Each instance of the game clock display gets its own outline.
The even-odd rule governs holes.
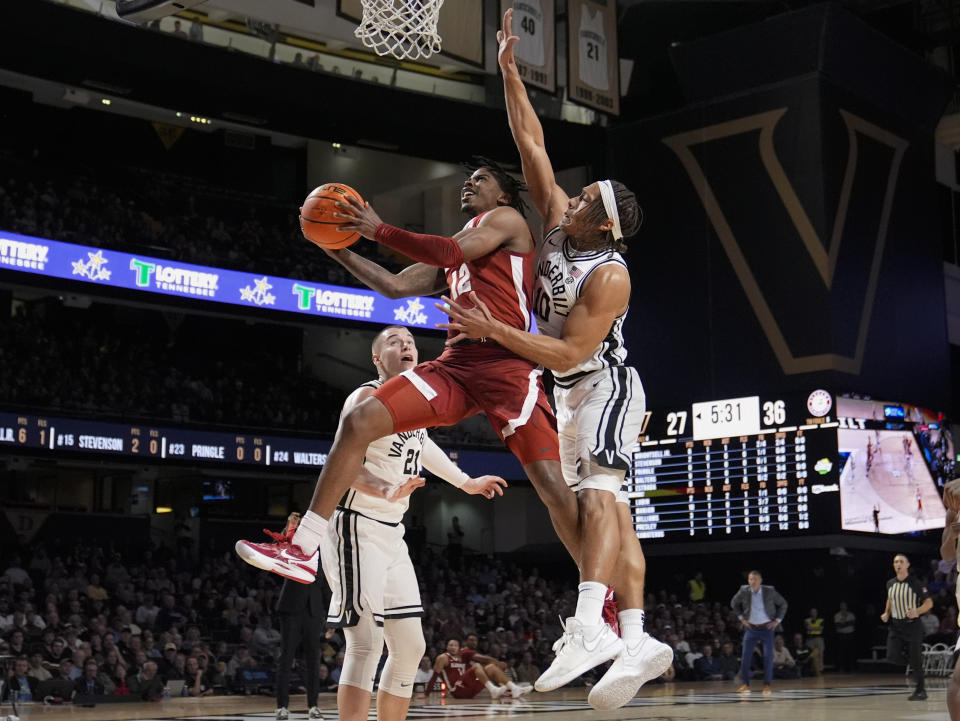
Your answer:
[[[837,427],[833,397],[827,391],[816,389],[804,395],[769,397],[751,396],[694,403],[688,408],[648,412],[628,483],[631,510],[638,538],[675,540],[716,538],[741,539],[769,536],[831,533],[839,530],[839,500]]]

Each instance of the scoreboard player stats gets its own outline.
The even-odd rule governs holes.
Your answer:
[[[839,491],[837,430],[834,397],[820,389],[798,396],[750,396],[693,403],[690,407],[648,412],[627,488],[637,536],[642,539],[690,540],[763,538],[775,535],[799,535],[829,533],[839,529]]]

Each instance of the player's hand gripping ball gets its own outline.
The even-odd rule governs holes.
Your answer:
[[[353,196],[363,203],[362,197],[352,188],[342,183],[326,183],[316,188],[309,194],[300,210],[300,226],[305,237],[313,243],[324,249],[331,250],[344,248],[353,244],[361,236],[356,231],[340,231],[338,226],[344,225],[346,221],[333,217],[335,213],[340,212],[336,205],[348,196]]]

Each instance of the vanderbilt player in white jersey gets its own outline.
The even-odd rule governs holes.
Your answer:
[[[556,659],[534,686],[539,690],[551,690],[574,679],[590,661],[601,636],[600,606],[608,584],[613,581],[621,609],[618,617],[624,644],[613,664],[588,695],[593,708],[610,709],[625,705],[643,683],[663,674],[673,661],[672,649],[647,635],[643,627],[644,559],[622,487],[644,418],[645,396],[636,370],[624,365],[626,352],[621,328],[629,305],[630,277],[621,254],[624,238],[638,231],[642,215],[633,193],[617,181],[598,181],[584,188],[578,196],[570,199],[556,183],[545,148],[542,127],[528,99],[513,58],[512,12],[507,10],[498,38],[510,127],[522,159],[524,176],[532,199],[548,230],[538,247],[534,304],[540,336],[507,327],[493,319],[479,297],[472,296],[475,307],[467,311],[447,298],[452,329],[461,331],[461,337],[486,337],[552,370],[556,379],[555,399],[564,475],[577,492],[581,524],[580,585],[576,616],[569,620],[558,646]]]
[[[338,688],[338,708],[340,721],[367,721],[376,670],[385,641],[390,654],[381,675],[377,698],[378,721],[402,721],[407,715],[416,671],[426,648],[420,620],[423,614],[417,577],[405,542],[402,518],[410,503],[407,489],[418,484],[421,466],[465,492],[492,498],[507,484],[497,476],[470,477],[457,467],[422,429],[385,436],[367,445],[362,470],[392,488],[383,493],[374,479],[347,490],[334,513],[320,552],[335,555],[339,562],[323,564],[332,595],[326,625],[343,628],[346,640],[344,665]],[[372,359],[380,377],[357,388],[345,401],[341,418],[384,382],[418,365],[418,353],[414,338],[406,327],[388,326],[379,333],[372,344]],[[243,559],[250,560],[237,545]]]

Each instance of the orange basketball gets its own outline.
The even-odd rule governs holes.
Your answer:
[[[337,227],[348,222],[334,217],[338,210],[336,203],[351,195],[362,203],[363,199],[353,188],[341,183],[326,183],[314,189],[307,197],[300,209],[300,225],[304,236],[317,245],[326,249],[336,249],[348,247],[360,237],[358,232],[340,231]]]

